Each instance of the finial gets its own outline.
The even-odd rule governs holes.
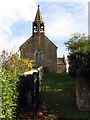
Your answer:
[[[39,7],[41,5],[38,5],[38,9]]]
[[[63,58],[65,58],[65,55],[63,53]]]

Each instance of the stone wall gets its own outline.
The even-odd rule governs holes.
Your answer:
[[[66,73],[66,61],[64,55],[63,58],[57,58],[57,73]]]
[[[59,65],[58,63],[57,68],[57,73],[66,73],[66,64],[61,64]]]

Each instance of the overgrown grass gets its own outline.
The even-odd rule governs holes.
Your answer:
[[[71,120],[76,119],[80,119],[80,120],[85,118],[87,120],[89,118],[89,114],[90,112],[81,112],[77,110],[76,103],[75,85],[75,79],[71,77],[67,74],[47,73],[49,74],[45,74],[44,79],[42,82],[41,89],[42,87],[42,102],[43,100],[41,107],[41,109],[45,115],[46,116],[54,116],[54,117],[59,119],[60,118],[67,118]]]

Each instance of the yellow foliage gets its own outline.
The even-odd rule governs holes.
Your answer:
[[[16,54],[14,55],[12,55],[9,60],[9,63],[7,67],[8,69],[12,69],[12,72],[14,76],[17,74],[21,74],[26,71],[31,70],[34,62],[34,60],[25,59],[19,58],[18,57]]]
[[[26,65],[29,70],[31,69],[34,62],[33,60],[25,59],[23,59],[24,64]]]

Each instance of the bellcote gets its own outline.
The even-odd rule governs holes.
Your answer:
[[[40,11],[39,4],[38,7],[36,14],[35,19],[33,23],[33,34],[38,33],[38,34],[43,33],[44,33],[44,24],[42,16]]]

